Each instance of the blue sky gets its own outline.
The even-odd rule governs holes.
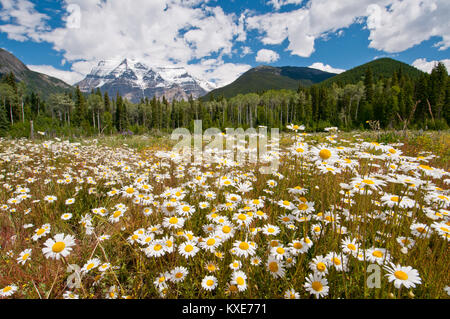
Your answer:
[[[450,69],[450,1],[446,0],[258,0],[205,1],[195,0],[70,0],[65,1],[31,0],[0,0],[0,46],[14,54],[32,69],[58,77],[72,84],[82,79],[101,60],[120,60],[127,57],[155,66],[175,65],[182,66],[198,77],[213,82],[218,86],[229,83],[250,68],[262,64],[277,66],[308,66],[338,73],[380,57],[391,57],[429,72],[436,61],[443,61]]]

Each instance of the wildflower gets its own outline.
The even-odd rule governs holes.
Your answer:
[[[235,271],[234,273],[233,271],[231,283],[232,285],[236,285],[239,291],[241,292],[246,290],[247,288],[247,278],[246,274],[242,271]]]
[[[321,297],[327,296],[329,291],[328,282],[326,278],[321,276],[320,274],[314,273],[313,274],[309,274],[304,285],[305,289],[310,293],[314,295],[317,299]]]
[[[266,264],[269,271],[274,278],[280,277],[284,277],[285,273],[284,267],[284,263],[283,261],[279,261],[273,257],[271,256],[269,256],[267,263],[268,264]]]
[[[397,264],[390,263],[390,265],[383,268],[389,273],[385,275],[388,277],[389,282],[393,281],[396,288],[403,286],[408,289],[411,288],[415,288],[417,284],[421,284],[421,279],[417,270],[414,269],[410,266],[404,267]]]
[[[184,281],[185,277],[187,276],[188,272],[187,268],[183,267],[176,267],[171,271],[169,279],[175,283]]]
[[[31,255],[32,249],[26,249],[20,253],[18,259],[17,257],[17,262],[23,265],[31,258]]]
[[[70,235],[65,235],[61,233],[56,235],[55,235],[54,239],[49,238],[44,244],[45,247],[42,250],[42,251],[46,258],[50,258],[59,260],[61,256],[62,257],[66,257],[71,253],[72,248],[75,244],[75,240],[74,236]]]
[[[187,241],[179,245],[178,250],[178,251],[181,255],[187,259],[187,258],[195,256],[199,250],[199,249],[195,244],[195,243],[191,241]]]
[[[233,244],[233,248],[235,249],[235,253],[238,257],[242,257],[246,258],[249,256],[253,256],[255,253],[256,248],[256,244],[252,242],[242,241],[235,241]]]
[[[1,289],[0,290],[0,295],[1,297],[5,297],[10,296],[16,292],[18,288],[17,286],[12,284],[13,285],[9,285]]]
[[[203,288],[208,291],[210,291],[214,290],[217,286],[217,278],[213,276],[205,276],[202,281],[201,284],[202,288]]]

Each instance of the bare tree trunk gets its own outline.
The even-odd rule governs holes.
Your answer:
[[[23,123],[25,123],[24,114],[24,109],[23,96],[21,99],[21,105],[22,113],[22,117]]]
[[[13,115],[12,109],[12,105],[10,105],[10,110],[11,124],[14,124]]]

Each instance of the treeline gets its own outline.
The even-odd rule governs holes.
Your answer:
[[[355,84],[323,86],[301,87],[296,91],[282,90],[271,90],[259,94],[251,93],[230,98],[213,98],[209,101],[193,100],[169,101],[164,98],[142,99],[140,103],[134,104],[118,95],[111,97],[97,89],[89,94],[84,94],[77,88],[72,92],[61,94],[53,94],[45,101],[33,92],[26,94],[26,84],[17,82],[12,73],[3,76],[0,82],[0,136],[28,137],[30,133],[30,121],[32,121],[36,132],[41,131],[49,135],[83,136],[99,134],[139,134],[151,132],[170,132],[177,127],[185,127],[193,129],[194,120],[203,120],[203,129],[214,127],[222,129],[229,127],[256,127],[260,125],[283,128],[292,123],[302,123],[310,130],[321,130],[329,126],[336,126],[344,130],[369,128],[374,122],[381,128],[391,129],[408,127],[414,129],[447,129],[450,118],[449,76],[444,65],[440,62],[429,74],[423,73],[420,78],[414,80],[399,70],[394,72],[392,78],[380,77],[375,79],[370,68],[366,70],[364,79]]]

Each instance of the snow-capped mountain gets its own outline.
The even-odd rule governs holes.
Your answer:
[[[174,99],[188,99],[190,95],[197,98],[216,88],[214,84],[207,81],[201,80],[191,75],[182,67],[150,67],[140,62],[129,59],[125,59],[121,61],[115,60],[106,60],[100,61],[84,79],[77,84],[82,92],[89,92],[93,89],[100,88],[102,93],[107,92],[111,97],[115,97],[117,93],[135,103],[146,97],[150,99],[154,97],[161,98],[164,96],[170,101]]]

